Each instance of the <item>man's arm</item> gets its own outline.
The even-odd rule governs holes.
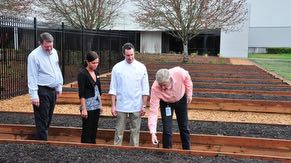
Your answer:
[[[188,71],[185,70],[185,78],[184,82],[186,91],[187,99],[187,103],[191,103],[192,99],[193,91],[193,84],[190,76],[188,72]]]
[[[112,116],[116,117],[117,116],[116,107],[116,96],[115,95],[111,95],[111,101],[112,105],[111,110]]]
[[[60,65],[57,66],[58,72],[58,74],[57,74],[59,81],[58,80],[58,85],[56,89],[57,93],[57,97],[58,96],[62,94],[63,80],[62,71],[61,73]],[[58,55],[56,50],[54,48],[54,50],[56,54],[57,59],[57,63],[59,63],[59,60]]]
[[[116,78],[114,69],[113,67],[111,75],[110,88],[109,93],[111,96],[111,112],[114,117],[118,116],[117,115],[116,108],[116,93],[117,85],[116,81],[115,77]]]
[[[38,86],[37,84],[38,68],[37,64],[36,64],[34,56],[30,54],[28,57],[28,64],[27,68],[28,82],[29,93],[31,97],[31,103],[36,106],[39,106]]]
[[[151,139],[153,144],[158,144],[158,142],[156,134],[157,123],[158,115],[159,102],[160,100],[157,95],[157,92],[155,92],[153,87],[153,85],[151,91],[150,103],[150,107],[148,119],[148,127],[150,131],[151,135]],[[152,84],[154,85],[156,83]]]
[[[145,115],[146,111],[146,107],[148,96],[147,95],[143,95],[142,98],[143,102],[142,103],[142,107],[140,111],[140,115],[143,116]]]

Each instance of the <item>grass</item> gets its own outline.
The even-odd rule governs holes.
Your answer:
[[[255,58],[256,59],[260,58],[263,59],[291,59],[291,54],[249,54],[249,58],[251,59]]]
[[[250,59],[258,64],[267,70],[275,73],[287,80],[291,81],[291,54],[250,54],[249,56],[249,60]]]

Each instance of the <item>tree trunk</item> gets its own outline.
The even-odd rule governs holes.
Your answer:
[[[188,57],[188,41],[184,41],[186,42],[183,42],[183,61],[184,63],[188,62],[189,58]]]

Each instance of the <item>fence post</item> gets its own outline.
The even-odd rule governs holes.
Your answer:
[[[113,68],[112,67],[112,57],[111,59],[112,55],[112,53],[111,55],[112,51],[111,46],[111,39],[112,41],[111,37],[113,36],[110,36],[109,39],[109,69]]]
[[[64,42],[64,22],[62,22],[62,26],[61,37],[61,48],[60,46],[61,50],[60,48],[61,52],[61,56],[62,62],[61,60],[62,68],[62,73],[64,81],[66,81],[65,78],[66,80],[65,75],[65,56],[63,48]]]
[[[84,63],[85,58],[84,53],[84,28],[82,25],[81,32],[81,47],[82,53],[81,51],[82,57],[82,66]]]
[[[97,38],[97,53],[99,56],[99,62],[101,62],[102,64],[99,64],[98,66],[98,70],[101,72],[103,69],[102,68],[103,63],[102,63],[102,56],[100,48],[100,36],[98,34],[98,28],[96,31],[96,35],[95,35]]]
[[[205,35],[203,37],[203,55],[209,53],[208,52],[207,49],[208,51],[207,46],[207,41],[208,37],[209,36]],[[208,54],[208,55],[209,55],[210,54]]]
[[[35,16],[34,19],[34,48],[37,48],[37,21]]]

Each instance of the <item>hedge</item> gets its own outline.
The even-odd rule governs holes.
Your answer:
[[[270,54],[291,54],[291,48],[267,48],[267,53]]]

